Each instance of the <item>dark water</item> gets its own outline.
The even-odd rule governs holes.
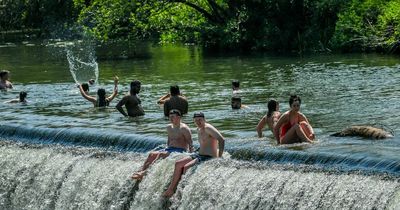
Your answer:
[[[330,55],[303,57],[290,57],[263,55],[241,56],[211,56],[192,46],[175,46],[138,48],[136,53],[141,55],[139,59],[98,60],[99,76],[97,85],[90,90],[93,96],[98,87],[104,87],[110,94],[113,86],[112,77],[117,74],[120,79],[119,94],[106,111],[93,109],[91,104],[81,97],[70,72],[63,42],[52,42],[47,44],[27,43],[11,43],[0,46],[0,69],[10,69],[15,90],[0,93],[0,102],[15,98],[22,89],[28,92],[29,105],[1,104],[0,135],[3,139],[26,143],[28,145],[49,144],[49,147],[20,146],[14,143],[1,144],[2,164],[0,196],[0,206],[20,208],[29,207],[41,209],[54,207],[77,208],[161,208],[224,208],[277,209],[298,208],[302,209],[319,208],[384,208],[395,209],[399,205],[398,177],[400,173],[400,139],[396,137],[388,140],[368,140],[356,137],[336,138],[329,135],[350,125],[365,124],[385,127],[399,133],[400,85],[400,61],[398,57],[375,55]],[[165,142],[166,136],[165,126],[169,122],[163,117],[162,108],[156,102],[159,97],[167,92],[171,84],[178,84],[189,101],[189,114],[182,119],[196,132],[191,116],[194,111],[203,111],[208,121],[221,131],[226,138],[227,157],[200,166],[185,178],[171,204],[160,203],[158,195],[172,172],[173,160],[165,160],[151,170],[149,176],[139,188],[125,189],[128,175],[140,166],[146,152]],[[270,131],[264,130],[265,138],[257,139],[255,128],[258,121],[266,112],[266,103],[269,98],[275,98],[280,102],[281,112],[288,109],[287,99],[292,92],[302,96],[302,112],[308,117],[316,132],[318,142],[312,145],[304,144],[277,146]],[[127,93],[129,84],[134,79],[142,80],[142,91],[140,95],[146,115],[138,118],[125,118],[112,107]],[[249,108],[236,111],[230,109],[231,79],[241,80],[242,101]],[[44,187],[40,193],[52,192],[53,197],[43,198],[46,205],[37,201],[30,201],[24,191],[49,182],[55,185],[51,188]],[[87,180],[101,176],[95,171],[107,168],[120,176],[113,182],[110,174],[101,179],[107,184]],[[104,162],[94,156],[103,150],[115,152],[116,156],[106,157]],[[76,187],[87,181],[89,191],[78,192]],[[48,172],[59,178],[44,177],[49,180],[38,180],[40,175]],[[245,199],[246,204],[235,200],[249,193],[256,195]],[[77,155],[72,148],[76,147],[91,148]],[[221,196],[233,191],[238,193],[228,198]],[[23,201],[11,200],[12,195],[18,195]],[[108,201],[115,196],[120,196],[122,200]],[[28,174],[33,174],[37,177],[29,181]],[[217,186],[226,186],[223,191],[216,190]],[[291,198],[277,199],[289,193]],[[53,144],[68,146],[61,149]],[[207,173],[213,174],[213,178],[205,177]],[[89,178],[83,178],[81,172],[87,174]],[[93,198],[95,193],[102,202]],[[212,196],[220,197],[213,201]]]

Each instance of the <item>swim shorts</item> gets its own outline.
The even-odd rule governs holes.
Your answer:
[[[174,147],[167,147],[167,148],[159,150],[161,152],[165,151],[166,152],[171,153],[175,152],[178,153],[182,153],[186,152],[186,149]]]
[[[199,162],[203,162],[211,159],[214,157],[207,155],[201,155],[198,153],[194,153],[189,156],[193,159],[197,159]]]

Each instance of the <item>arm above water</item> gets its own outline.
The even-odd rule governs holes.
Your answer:
[[[189,152],[194,152],[193,144],[192,135],[190,128],[186,125],[184,127],[184,133],[183,133],[185,140],[187,143],[189,148]]]
[[[115,76],[114,81],[114,85],[113,94],[106,99],[110,102],[118,95],[118,78],[119,77]]]
[[[265,116],[263,117],[262,117],[257,126],[256,129],[259,139],[260,138],[262,137],[262,131],[265,126],[266,122],[266,116]]]
[[[170,97],[170,93],[167,94],[159,98],[160,99],[156,102],[159,104],[164,104],[166,100]]]
[[[97,102],[96,101],[96,98],[93,97],[86,94],[82,87],[82,85],[79,85],[78,87],[82,96],[89,101],[93,103]]]
[[[116,108],[120,113],[126,117],[129,115],[125,112],[125,111],[122,106],[126,104],[128,100],[128,96],[123,97],[118,103],[117,102]]]
[[[206,133],[215,139],[219,140],[218,141],[219,148],[219,152],[218,157],[222,157],[224,150],[225,141],[224,138],[221,134],[216,128],[209,124],[205,127],[205,129]]]

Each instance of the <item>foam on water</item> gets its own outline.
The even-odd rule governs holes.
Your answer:
[[[398,177],[383,175],[365,175],[361,173],[344,173],[337,171],[320,170],[308,167],[262,164],[252,163],[227,159],[214,159],[192,168],[183,177],[174,196],[169,201],[160,196],[170,182],[174,167],[174,160],[183,156],[180,155],[156,162],[150,169],[141,183],[130,180],[129,176],[141,167],[146,156],[132,153],[107,152],[92,148],[85,148],[50,146],[37,146],[1,141],[0,150],[0,209],[163,209],[167,208],[174,209],[395,209],[399,207],[400,186]]]

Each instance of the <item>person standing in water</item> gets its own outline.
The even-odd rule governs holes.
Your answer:
[[[307,142],[312,143],[315,138],[314,131],[310,125],[308,120],[304,114],[300,113],[300,109],[301,101],[300,97],[296,95],[292,95],[289,100],[290,110],[284,113],[279,119],[274,128],[274,135],[279,145],[280,144],[287,144],[303,142]]]
[[[141,105],[141,101],[137,95],[140,91],[141,87],[141,82],[138,80],[136,80],[130,83],[130,91],[129,95],[125,96],[120,100],[116,106],[116,108],[120,113],[126,117],[130,116],[131,117],[141,116],[145,114],[143,109]],[[123,106],[125,105],[127,112],[127,114],[125,111],[122,106]]]
[[[114,78],[114,88],[112,96],[106,97],[106,93],[105,89],[102,88],[98,89],[97,94],[97,98],[92,96],[88,95],[83,88],[83,84],[78,86],[81,94],[83,97],[94,104],[94,107],[105,107],[109,106],[109,103],[115,98],[118,93],[118,78],[116,75]]]
[[[167,190],[163,194],[164,197],[171,197],[175,192],[177,186],[183,174],[190,168],[196,164],[206,161],[212,158],[222,157],[224,150],[225,142],[224,138],[217,129],[210,124],[205,121],[204,113],[200,112],[198,113],[194,113],[193,119],[198,129],[198,137],[200,145],[199,153],[195,153],[188,157],[176,161],[174,171],[173,178]]]
[[[1,70],[0,73],[0,90],[3,90],[12,89],[13,87],[12,83],[9,81],[10,73],[8,70]]]
[[[274,128],[279,119],[281,115],[281,114],[279,111],[279,103],[274,99],[272,99],[268,101],[268,110],[267,114],[262,117],[259,122],[256,128],[258,136],[260,139],[262,136],[262,132],[265,125],[269,125],[268,126],[272,133],[274,132]]]
[[[193,146],[192,137],[190,129],[186,124],[181,122],[181,113],[178,109],[174,109],[169,111],[169,119],[171,123],[167,127],[168,137],[167,144],[167,148],[157,151],[151,152],[145,162],[140,171],[136,172],[132,175],[132,179],[141,180],[145,174],[150,165],[160,158],[164,158],[168,157],[171,153],[175,152],[179,153],[188,152],[186,151],[193,152]]]
[[[164,116],[168,116],[169,111],[173,109],[177,109],[183,114],[187,114],[188,112],[188,102],[185,97],[181,96],[180,94],[180,90],[178,85],[172,85],[174,86],[170,86],[170,97],[168,98],[164,101]]]

